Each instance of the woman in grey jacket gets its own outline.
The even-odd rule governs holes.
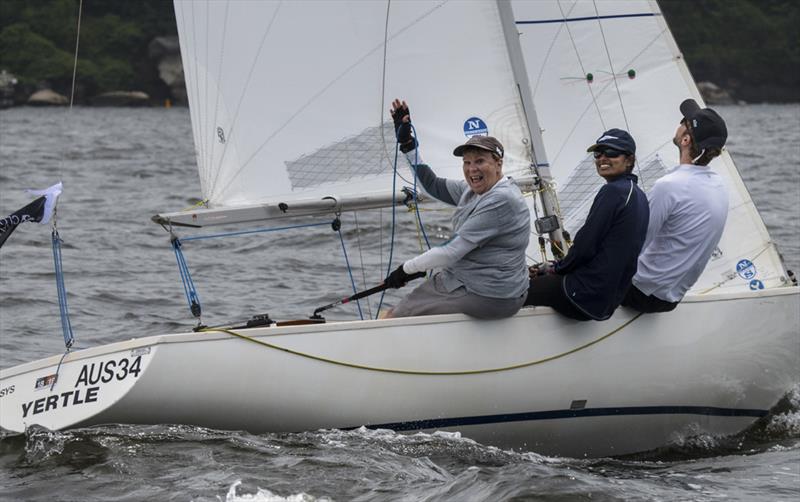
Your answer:
[[[420,163],[412,165],[425,191],[433,197],[456,208],[452,219],[454,235],[450,241],[405,262],[387,277],[385,282],[389,287],[400,288],[416,275],[434,269],[433,275],[413,291],[388,313],[387,318],[460,312],[479,318],[500,318],[513,316],[524,303],[528,284],[525,255],[530,233],[529,211],[519,188],[502,174],[504,148],[497,139],[487,136],[472,136],[467,142],[455,148],[453,154],[463,158],[464,180],[438,178],[429,166]],[[411,132],[409,108],[405,102],[394,100],[392,109],[398,140],[404,153],[410,153],[417,144]]]

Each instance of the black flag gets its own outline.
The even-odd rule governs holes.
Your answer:
[[[10,215],[0,219],[0,247],[4,244],[7,239],[19,224],[27,221],[40,222],[45,215],[46,196],[41,196],[19,210]]]

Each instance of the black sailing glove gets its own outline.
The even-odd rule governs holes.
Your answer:
[[[406,274],[402,265],[395,270],[385,279],[384,284],[389,288],[398,289],[406,285],[410,281],[419,278],[425,277],[425,272],[420,272],[413,274]]]
[[[410,112],[407,105],[403,105],[392,111],[392,116],[397,140],[400,146],[400,152],[407,153],[415,149],[417,145],[417,143],[413,135],[410,117]]]

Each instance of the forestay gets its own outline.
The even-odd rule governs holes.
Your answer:
[[[529,78],[551,171],[557,181],[559,198],[566,228],[574,234],[582,223],[594,195],[603,181],[597,175],[586,149],[604,130],[614,127],[628,129],[636,139],[640,183],[647,189],[678,162],[678,150],[671,142],[680,120],[679,103],[690,96],[702,104],[702,99],[655,1],[637,0],[601,1],[539,0],[535,2],[516,0],[513,5]],[[785,282],[784,271],[779,256],[752,201],[728,153],[724,153],[710,165],[726,179],[730,193],[730,207],[726,230],[718,249],[692,292],[749,290],[753,288],[782,286]]]
[[[461,177],[459,158],[452,157],[452,148],[465,140],[465,133],[482,132],[497,136],[507,147],[506,172],[529,173],[528,134],[503,35],[496,2],[366,2],[362,1],[234,2],[204,1],[175,1],[202,191],[208,206],[213,208],[334,195],[338,197],[392,189],[395,138],[388,111],[393,97],[408,99],[425,159],[443,176]],[[407,162],[402,162],[400,174],[411,180]]]

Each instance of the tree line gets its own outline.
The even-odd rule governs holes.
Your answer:
[[[800,3],[795,0],[660,0],[661,8],[696,80],[711,81],[730,91],[736,98],[748,101],[800,101]],[[168,0],[86,0],[83,4],[77,78],[79,99],[114,90],[141,90],[158,99],[168,97],[169,91],[159,79],[153,62],[148,56],[147,46],[154,37],[177,34],[172,2]],[[61,94],[68,94],[71,84],[79,0],[0,0],[0,67],[16,75],[22,88],[31,91],[44,82]]]

